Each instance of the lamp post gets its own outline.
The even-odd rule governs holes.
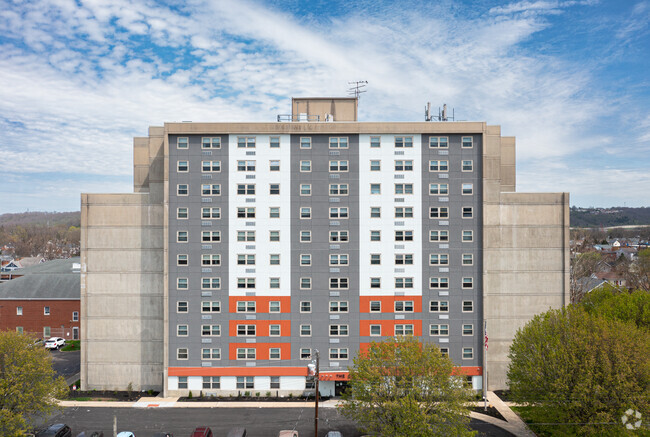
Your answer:
[[[315,364],[311,363],[308,366],[308,374],[314,376],[315,384],[315,432],[314,437],[318,437],[318,413],[319,391],[319,350],[314,350],[313,352],[315,356]]]

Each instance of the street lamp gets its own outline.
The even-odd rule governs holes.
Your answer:
[[[308,375],[314,377],[315,383],[315,432],[314,437],[318,437],[318,413],[319,391],[319,351],[314,348],[313,353],[315,356],[315,362],[308,364]]]

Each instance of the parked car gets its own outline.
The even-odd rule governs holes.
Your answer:
[[[117,437],[136,437],[134,433],[129,431],[122,431],[117,434]]]
[[[52,337],[45,342],[45,348],[48,349],[59,349],[60,347],[65,346],[65,339],[58,337]]]
[[[243,427],[237,427],[232,429],[228,432],[227,437],[246,437],[247,435],[246,429]]]
[[[192,433],[189,437],[212,437],[213,435],[211,429],[208,427],[197,427]]]
[[[329,431],[326,435],[326,437],[342,437],[342,436],[341,432],[337,431]]]
[[[292,430],[281,430],[278,435],[278,437],[299,437],[298,431]]]
[[[160,432],[156,432],[158,433],[154,433],[152,437],[173,437],[173,435],[172,433]]]
[[[100,431],[96,432],[90,431],[85,431],[78,434],[77,437],[104,437],[104,433]]]
[[[70,427],[64,424],[53,424],[46,429],[37,433],[35,437],[72,437],[72,433]]]

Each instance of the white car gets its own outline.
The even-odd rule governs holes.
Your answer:
[[[58,337],[52,337],[45,342],[45,348],[48,349],[57,349],[63,346],[65,346],[65,339]]]

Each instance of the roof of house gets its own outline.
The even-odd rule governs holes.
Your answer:
[[[22,269],[23,276],[4,283],[0,284],[0,299],[80,299],[80,257],[75,258],[54,260]]]
[[[577,280],[579,285],[585,292],[589,292],[603,285],[608,282],[606,280],[589,277],[584,277]]]

